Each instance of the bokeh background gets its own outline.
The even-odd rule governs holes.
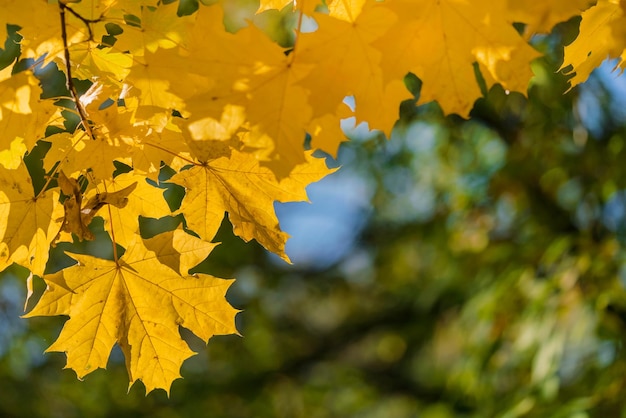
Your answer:
[[[443,115],[437,104],[403,103],[401,117],[390,140],[346,119],[344,128],[351,140],[343,145],[336,160],[326,155],[328,164],[342,169],[308,189],[311,203],[275,205],[284,230],[293,235],[286,248],[294,263],[289,266],[253,243],[245,244],[235,237],[226,219],[217,238],[223,243],[197,269],[217,276],[238,278],[227,295],[233,306],[243,310],[236,319],[241,336],[214,337],[207,346],[184,329],[180,332],[198,354],[183,365],[181,380],[174,381],[169,399],[162,390],[146,395],[140,382],[129,389],[122,353],[115,348],[106,370],[98,370],[79,382],[72,371],[64,370],[64,354],[44,353],[63,325],[64,317],[24,319],[25,272],[14,266],[0,275],[0,417],[291,417],[428,418],[475,417],[625,417],[626,361],[626,79],[613,72],[610,61],[597,70],[585,84],[569,91],[565,75],[559,72],[563,47],[577,35],[579,18],[556,26],[551,34],[533,37],[533,45],[546,55],[532,65],[536,75],[526,96],[494,86],[477,102],[469,120]],[[292,20],[286,11],[267,13],[254,19],[282,44],[290,43]],[[225,2],[233,30],[255,11],[254,1]],[[14,28],[7,27],[9,37],[0,56],[0,66],[7,66],[20,53]],[[78,246],[58,246],[49,269],[67,262],[62,250],[99,252],[99,241]],[[47,92],[59,87],[55,68],[37,69]],[[419,97],[420,81],[408,76],[407,83]],[[175,201],[181,190],[168,189],[168,198]],[[35,288],[39,294],[45,285],[36,279]],[[97,221],[91,227],[96,233],[103,229]],[[155,223],[146,219],[144,232]]]

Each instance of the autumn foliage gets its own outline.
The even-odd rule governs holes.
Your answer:
[[[49,350],[67,353],[67,364],[80,378],[106,365],[112,347],[117,343],[125,354],[130,383],[141,380],[149,391],[159,387],[168,391],[184,360],[194,354],[178,334],[181,325],[207,342],[213,335],[238,333],[233,322],[237,312],[224,298],[231,281],[189,271],[209,256],[226,213],[236,235],[247,241],[254,240],[284,259],[287,235],[280,230],[273,203],[307,200],[305,187],[334,171],[312,153],[318,149],[334,156],[345,137],[339,123],[348,117],[390,135],[403,100],[416,100],[404,83],[408,72],[422,80],[419,103],[437,101],[444,112],[467,117],[476,99],[497,82],[508,90],[525,92],[533,77],[532,62],[541,55],[529,43],[535,33],[548,32],[557,23],[582,13],[580,35],[566,50],[562,69],[573,74],[572,85],[582,82],[606,58],[624,58],[626,3],[615,0],[571,1],[354,0],[300,1],[262,0],[257,14],[285,8],[295,19],[293,42],[282,46],[253,24],[233,32],[225,28],[222,4],[202,4],[192,13],[179,13],[178,2],[142,0],[24,1],[0,0],[0,27],[19,27],[21,59],[0,71],[0,269],[17,263],[44,279],[48,288],[27,316],[64,315],[70,318]],[[93,239],[92,220],[100,216],[111,242],[111,259],[69,253],[75,264],[59,271],[46,270],[50,248],[60,243]],[[140,230],[140,219],[183,215],[179,227],[147,238]],[[41,69],[55,66],[66,75],[66,91],[51,95],[42,90]],[[43,143],[48,151],[35,163],[44,173],[41,182],[24,158]],[[169,183],[184,188],[184,198],[175,208],[162,195]],[[354,106],[346,105],[347,96],[353,97]],[[164,179],[164,170],[175,174]]]

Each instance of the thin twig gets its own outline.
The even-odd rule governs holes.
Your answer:
[[[90,24],[99,22],[103,19],[101,15],[98,19],[88,19],[82,16],[67,5],[64,5],[63,8],[68,11],[73,15],[84,23],[87,28],[89,32],[89,40],[92,41],[93,39],[93,33]]]
[[[85,111],[81,104],[72,78],[71,69],[70,56],[67,38],[65,10],[70,10],[75,16],[76,14],[61,1],[59,1],[61,24],[61,33],[64,49],[64,53],[67,78],[67,87],[71,94],[81,121],[83,127],[91,139],[95,139],[96,138],[91,128]]]

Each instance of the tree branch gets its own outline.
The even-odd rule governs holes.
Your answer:
[[[70,56],[67,38],[66,21],[65,11],[68,10],[75,15],[77,14],[69,8],[61,1],[59,1],[61,25],[61,33],[64,49],[64,53],[67,81],[67,87],[70,92],[81,121],[82,126],[91,139],[95,139],[95,136],[87,118],[86,112],[80,103],[78,94],[72,78]],[[82,17],[81,20],[85,21]]]

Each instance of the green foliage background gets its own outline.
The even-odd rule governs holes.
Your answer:
[[[215,337],[207,347],[181,329],[197,355],[184,364],[183,379],[173,383],[170,400],[159,390],[146,398],[140,384],[125,392],[127,378],[121,353],[114,351],[107,371],[97,371],[79,383],[71,371],[61,371],[65,361],[63,354],[41,354],[59,332],[64,318],[19,319],[25,294],[24,273],[15,267],[2,275],[0,285],[0,415],[32,417],[412,417],[435,418],[462,417],[626,417],[622,402],[625,384],[626,270],[626,198],[625,189],[626,121],[612,108],[616,94],[595,75],[584,87],[569,90],[564,76],[556,72],[562,60],[562,47],[577,34],[577,19],[558,26],[550,36],[537,37],[533,44],[546,55],[534,64],[535,77],[527,97],[495,87],[477,102],[470,121],[443,115],[435,103],[417,107],[407,101],[391,140],[358,131],[342,149],[337,164],[364,179],[371,194],[371,209],[362,215],[367,222],[347,256],[331,266],[287,267],[273,262],[259,246],[238,241],[226,221],[218,235],[222,243],[200,268],[217,276],[238,278],[227,298],[241,310],[237,324],[243,337]],[[10,28],[0,63],[6,67],[17,55],[15,28]],[[596,108],[595,130],[585,123],[584,111],[590,102]],[[419,95],[419,80],[407,80]],[[99,251],[89,243],[82,251]],[[275,37],[288,43],[283,31]],[[42,82],[54,84],[41,72]]]

